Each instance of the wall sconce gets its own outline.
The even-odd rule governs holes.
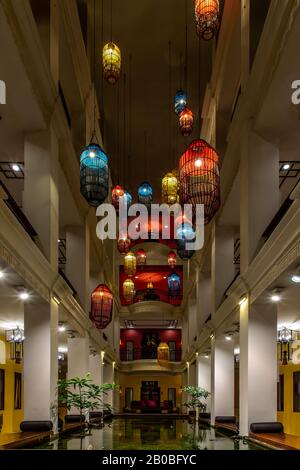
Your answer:
[[[18,364],[20,364],[23,357],[23,343],[25,338],[24,334],[24,330],[23,330],[18,327],[15,329],[5,331],[6,341],[11,344],[10,345],[10,359],[15,361]]]

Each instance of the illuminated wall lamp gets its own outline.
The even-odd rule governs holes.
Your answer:
[[[59,297],[55,295],[54,296],[53,294],[52,299],[57,305],[60,305],[61,301]]]
[[[247,297],[243,297],[238,301],[240,302],[238,302],[241,307],[247,300]]]

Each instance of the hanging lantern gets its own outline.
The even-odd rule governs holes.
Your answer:
[[[180,295],[180,276],[176,273],[170,273],[168,276],[168,293],[170,297],[175,297]]]
[[[139,249],[136,253],[136,262],[138,266],[144,266],[146,263],[147,257],[146,253],[143,249]]]
[[[179,202],[179,197],[178,193],[179,185],[179,181],[177,177],[172,173],[167,173],[162,180],[162,203],[166,203],[170,206],[178,202]]]
[[[167,367],[169,363],[169,347],[167,343],[162,342],[158,345],[157,350],[157,361],[159,365],[163,367]]]
[[[131,206],[132,202],[132,197],[130,193],[129,193],[126,189],[122,198],[121,196],[122,200],[124,200],[127,207],[127,209]],[[120,204],[120,201],[119,202]]]
[[[195,252],[194,250],[187,249],[187,244],[188,242],[192,243],[195,239],[196,234],[195,233],[191,224],[187,222],[185,222],[178,228],[176,234],[177,234],[177,238],[176,242],[177,246],[177,253],[179,257],[183,260],[187,260],[191,259]]]
[[[124,260],[124,270],[126,274],[130,277],[134,276],[136,272],[136,258],[134,253],[132,252],[130,252],[126,254]]]
[[[120,238],[117,243],[118,250],[120,254],[124,255],[128,253],[129,253],[131,246],[131,240],[128,238]]]
[[[174,103],[175,113],[178,115],[184,110],[187,104],[187,96],[186,92],[182,90],[178,90],[176,94],[174,99]]]
[[[196,27],[197,33],[202,39],[207,40],[211,40],[215,36],[218,31],[220,25],[219,2],[218,0],[195,0],[195,9]]]
[[[121,54],[120,50],[118,46],[111,41],[104,46],[103,51],[103,73],[106,80],[111,84],[115,84],[118,79],[119,79],[121,71]]]
[[[147,284],[147,289],[149,290],[153,290],[154,288],[153,284],[150,280]]]
[[[23,345],[25,338],[24,334],[24,330],[23,330],[18,327],[16,329],[8,330],[5,332],[5,336],[6,342],[10,343],[10,359],[15,361],[17,363],[15,364],[20,364],[22,360],[23,356]]]
[[[206,141],[199,139],[192,142],[181,157],[179,166],[180,184],[179,192],[181,204],[192,204],[195,208],[196,204],[204,204],[204,218],[205,223],[209,223],[216,213],[220,206],[220,187],[219,164],[219,158],[217,152]]]
[[[119,202],[120,198],[124,196],[125,193],[123,188],[119,185],[117,185],[113,188],[112,193],[112,203],[116,210],[118,211],[119,209]]]
[[[176,265],[176,253],[172,251],[170,251],[168,255],[168,265],[172,268],[174,268]]]
[[[191,111],[188,107],[184,107],[186,108],[180,113],[179,118],[179,123],[181,134],[185,137],[189,136],[192,133],[193,129],[193,123],[194,119],[192,109]]]
[[[102,329],[106,328],[112,319],[113,295],[109,288],[105,284],[101,284],[92,292],[91,299],[91,308],[90,319],[95,325],[98,329]]]
[[[94,207],[97,207],[104,202],[108,194],[109,177],[108,164],[108,159],[106,155],[99,145],[91,142],[82,152],[80,158],[80,191],[90,205]]]
[[[133,281],[129,278],[125,280],[123,284],[123,295],[126,302],[131,303],[132,303],[134,298],[135,292],[135,286]]]
[[[139,186],[138,191],[138,197],[139,203],[146,205],[149,208],[152,202],[153,196],[153,189],[151,185],[147,182],[144,182]]]

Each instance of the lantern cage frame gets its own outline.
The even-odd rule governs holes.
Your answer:
[[[121,52],[119,47],[111,41],[103,46],[102,57],[103,75],[109,84],[114,84],[120,79],[122,61],[121,60]]]
[[[80,191],[83,196],[92,207],[97,207],[104,202],[108,194],[109,180],[108,157],[100,146],[96,143],[91,142],[81,153],[80,158]]]
[[[91,295],[91,306],[90,319],[98,329],[104,329],[110,324],[112,320],[113,302],[113,295],[111,291],[107,285],[103,284],[99,284],[96,288]]]
[[[196,30],[198,35],[202,40],[208,41],[214,38],[217,34],[220,27],[220,7],[219,0],[195,0],[195,8]]]

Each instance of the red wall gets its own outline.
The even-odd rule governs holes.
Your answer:
[[[130,328],[126,329],[120,329],[120,350],[126,350],[126,341],[133,341],[133,347],[137,349],[141,348],[141,344],[143,337],[144,333],[158,333],[160,341],[168,343],[170,341],[176,341],[176,350],[181,350],[181,329],[166,329],[162,330],[158,329],[136,329]]]

